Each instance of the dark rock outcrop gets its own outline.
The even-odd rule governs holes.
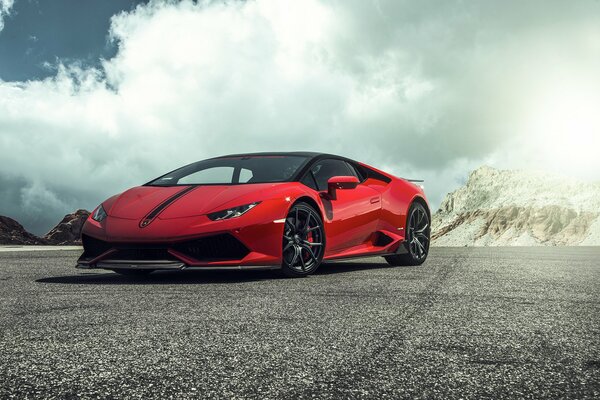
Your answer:
[[[90,214],[90,212],[84,209],[80,209],[73,213],[65,215],[62,221],[46,234],[43,239],[50,244],[61,245],[81,245],[81,231],[84,223]]]
[[[47,244],[45,240],[34,235],[26,231],[25,228],[16,221],[6,216],[0,216],[0,244],[5,245],[38,245]]]

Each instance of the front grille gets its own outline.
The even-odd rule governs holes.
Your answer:
[[[116,250],[105,258],[113,260],[141,260],[145,261],[152,260],[179,260],[168,252],[169,247],[170,248],[198,261],[216,261],[239,260],[245,257],[250,252],[242,243],[230,234],[221,234],[219,235],[211,236],[173,244],[160,243],[156,244],[116,243],[111,243],[100,240],[84,235],[82,237],[82,241],[84,248],[84,253],[83,258],[90,260],[97,257],[111,249]]]
[[[250,251],[238,240],[230,234],[222,234],[174,244],[171,248],[197,260],[201,261],[238,260],[244,258]]]
[[[84,253],[83,258],[93,258],[97,257],[112,248],[110,244],[104,241],[97,239],[91,237],[86,235],[82,235],[82,244],[84,248]]]

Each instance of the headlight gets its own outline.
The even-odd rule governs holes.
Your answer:
[[[248,204],[220,211],[209,213],[208,216],[212,221],[218,220],[222,220],[239,217],[253,208],[261,202],[256,202],[254,203]]]
[[[107,216],[107,214],[104,209],[102,205],[99,205],[96,209],[92,215],[92,219],[98,222],[100,222],[106,218]]]

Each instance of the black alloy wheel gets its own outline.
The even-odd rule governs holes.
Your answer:
[[[429,248],[429,243],[430,239],[429,235],[430,227],[429,219],[425,209],[422,207],[414,207],[409,217],[407,239],[410,253],[414,258],[416,260],[424,260],[427,256]]]
[[[298,277],[305,276],[312,273],[317,269],[321,262],[324,254],[325,246],[325,238],[322,220],[318,213],[311,206],[306,203],[301,202],[294,205],[289,212],[285,221],[284,231],[282,244],[283,248],[282,257],[282,272],[289,277]]]
[[[387,256],[384,257],[388,263],[395,266],[402,265],[421,265],[426,259],[428,255],[430,242],[431,228],[429,215],[424,206],[420,203],[413,203],[409,210],[406,229],[406,239],[404,243],[407,253]]]

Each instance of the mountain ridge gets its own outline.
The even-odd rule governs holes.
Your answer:
[[[565,177],[519,170],[500,170],[485,165],[471,172],[465,185],[446,195],[432,221],[432,245],[443,246],[490,246],[537,245],[600,245],[600,184],[578,182]]]
[[[41,237],[35,235],[27,231],[22,225],[12,218],[5,216],[0,216],[0,245],[81,245],[81,231],[84,223],[90,213],[88,210],[80,209],[72,213],[65,215],[63,219],[45,235]]]
[[[26,231],[24,227],[14,219],[6,216],[0,216],[0,244],[11,245],[40,245],[47,244],[43,239]]]

